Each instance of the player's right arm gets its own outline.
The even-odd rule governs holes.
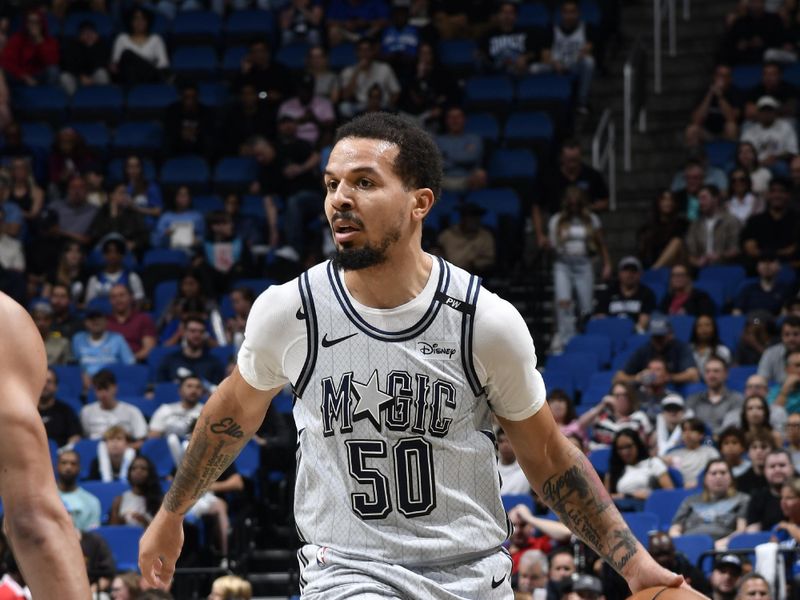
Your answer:
[[[35,598],[59,598],[82,600],[90,597],[86,568],[74,526],[57,492],[45,430],[36,406],[45,379],[46,359],[41,337],[25,310],[0,292],[0,335],[7,351],[0,362],[0,462],[2,466],[0,489],[5,513],[4,526],[20,569]]]

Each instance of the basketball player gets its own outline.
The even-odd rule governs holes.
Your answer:
[[[679,586],[683,579],[659,566],[634,538],[585,457],[561,435],[547,407],[542,379],[536,370],[534,346],[522,317],[506,302],[481,287],[478,278],[421,250],[422,223],[440,190],[441,158],[431,138],[410,121],[381,112],[357,118],[340,129],[325,172],[325,208],[337,250],[336,260],[315,266],[293,282],[270,288],[257,299],[250,314],[236,368],[205,405],[187,453],[161,508],[140,543],[140,569],[150,584],[168,585],[181,547],[183,515],[233,459],[260,424],[270,401],[287,382],[293,386],[298,434],[298,468],[294,516],[303,547],[298,551],[302,597],[317,600],[400,598],[505,600],[514,597],[510,584],[511,560],[502,547],[510,532],[501,501],[491,417],[497,415],[532,486],[569,526],[625,577],[634,591],[656,584]]]
[[[37,403],[45,382],[47,364],[41,336],[27,312],[8,296],[0,292],[0,339],[2,343],[0,366],[0,491],[4,509],[4,526],[22,574],[35,599],[60,598],[75,600],[84,600],[90,597],[86,568],[74,526],[57,492],[45,429],[37,410]]]

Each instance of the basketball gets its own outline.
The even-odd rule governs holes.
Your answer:
[[[661,600],[692,600],[707,599],[707,597],[694,590],[682,588],[672,588],[664,586],[656,586],[644,589],[629,597],[629,600]]]

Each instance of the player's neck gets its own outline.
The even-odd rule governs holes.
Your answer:
[[[410,301],[421,293],[428,281],[432,267],[432,257],[418,248],[400,256],[392,256],[384,263],[367,269],[345,272],[344,280],[348,290],[355,300],[368,307],[383,309],[394,308]]]

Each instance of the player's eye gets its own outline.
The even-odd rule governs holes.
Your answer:
[[[369,188],[373,186],[372,182],[365,178],[361,178],[358,182],[359,187],[365,188]]]
[[[334,181],[335,180],[331,180],[326,183],[326,189],[331,192],[335,191],[336,190],[338,186],[338,182]]]

